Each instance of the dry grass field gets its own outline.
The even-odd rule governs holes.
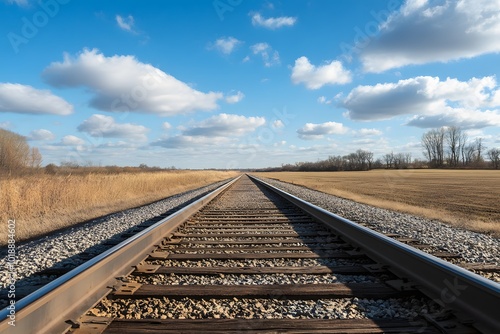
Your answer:
[[[9,219],[16,219],[16,239],[21,240],[40,235],[86,220],[117,211],[145,204],[182,192],[203,186],[238,175],[238,172],[208,171],[166,171],[164,172],[146,172],[111,174],[54,175],[40,174],[7,177],[3,175],[0,179],[0,221],[3,225],[1,234],[0,245],[5,245],[7,240],[7,223]]]
[[[442,221],[457,226],[480,232],[490,233],[500,238],[500,170],[374,170],[366,172],[286,172],[258,173],[258,175],[300,185],[345,198],[383,208],[391,209]]]

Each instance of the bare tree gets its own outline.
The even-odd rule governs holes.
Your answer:
[[[408,166],[409,165],[412,163],[412,154],[410,153],[406,153],[404,154],[405,156],[405,162]]]
[[[486,148],[483,143],[483,139],[481,138],[476,138],[475,142],[476,152],[477,150],[476,159],[476,163],[479,163],[484,160],[483,159],[482,154],[485,148]]]
[[[58,167],[55,164],[51,163],[45,166],[45,172],[49,174],[57,174]]]
[[[385,154],[384,157],[383,156],[386,166],[386,168],[391,169],[393,164],[394,158],[394,153],[392,152],[389,154]]]
[[[467,133],[464,131],[462,131],[458,138],[458,144],[459,152],[461,156],[462,164],[465,165],[465,149],[468,139]]]
[[[379,158],[375,160],[372,164],[372,168],[374,169],[378,169],[383,168],[383,163],[381,159]]]
[[[390,154],[386,154],[383,156],[386,166],[387,169],[394,168],[396,169],[407,168],[410,166],[412,160],[411,155],[411,153],[397,153],[391,152]]]
[[[424,153],[432,167],[442,167],[444,162],[444,143],[445,131],[442,127],[441,129],[434,129],[427,132],[422,136],[422,145],[425,150]]]
[[[415,158],[412,162],[413,167],[416,168],[422,168],[427,167],[427,161],[423,160],[422,160]]]
[[[29,167],[34,168],[40,168],[41,166],[42,160],[42,156],[38,149],[39,148],[34,147],[30,149],[29,160]]]
[[[368,170],[371,170],[373,165],[373,154],[374,156],[373,152],[366,151],[365,155],[367,163],[368,163]]]
[[[409,167],[411,163],[411,153],[396,153],[398,154],[393,154],[393,164],[395,169],[404,169]]]
[[[446,136],[446,141],[449,155],[448,158],[448,164],[455,167],[458,166],[460,155],[460,147],[459,143],[461,139],[462,131],[459,127],[455,126],[451,126],[445,130]]]
[[[30,148],[26,141],[26,138],[13,132],[4,129],[0,129],[0,169],[11,171],[17,170],[21,168],[25,167],[29,165]]]
[[[492,163],[494,169],[499,169],[500,165],[500,149],[496,148],[491,148],[487,153],[488,157]]]
[[[328,170],[339,171],[344,170],[345,168],[345,162],[341,155],[337,155],[339,156],[329,156],[327,160]]]
[[[464,157],[465,157],[464,161],[464,165],[468,165],[476,161],[476,147],[474,143],[467,144],[469,145],[464,146]]]
[[[367,162],[366,151],[359,149],[355,152],[356,156],[355,158],[356,164],[355,169],[360,170],[366,170],[367,168]]]
[[[393,165],[395,169],[399,169],[402,168],[403,158],[404,158],[402,154],[400,153],[398,153],[393,155]]]

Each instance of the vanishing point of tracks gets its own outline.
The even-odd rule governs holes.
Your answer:
[[[500,328],[500,285],[437,258],[451,256],[443,253],[432,256],[325,211],[288,194],[280,194],[254,179],[243,176],[180,211],[162,220],[85,264],[63,275],[43,288],[18,302],[15,327],[8,326],[8,311],[3,309],[0,333],[195,333],[402,333],[459,333],[494,332]]]

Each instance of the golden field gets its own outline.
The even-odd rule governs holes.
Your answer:
[[[197,188],[238,175],[238,172],[210,171],[166,171],[162,172],[144,172],[107,174],[101,173],[58,175],[38,174],[21,176],[1,176],[0,181],[0,221],[4,226],[1,234],[0,245],[5,245],[7,240],[7,224],[9,219],[15,219],[16,225],[16,240],[23,240],[37,236],[93,218],[121,210],[146,204],[179,193]]]
[[[500,238],[500,170],[410,170],[379,170],[355,172],[283,172],[255,173],[260,176],[271,178],[299,185],[363,203],[379,207],[408,213],[437,220],[474,231],[490,233]]]

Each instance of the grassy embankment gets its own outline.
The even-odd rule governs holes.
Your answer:
[[[314,189],[358,202],[438,220],[453,225],[480,232],[490,233],[500,238],[500,171],[496,170],[375,170],[367,172],[291,172],[257,173],[261,176],[277,179]]]
[[[16,225],[16,237],[18,241],[37,236],[93,218],[121,210],[146,204],[172,195],[203,186],[238,175],[238,172],[208,171],[166,171],[162,172],[145,172],[108,174],[104,173],[58,175],[39,174],[20,176],[8,176],[2,175],[0,179],[0,220],[2,227],[0,245],[5,245],[7,240],[7,227],[9,219],[15,219]]]

